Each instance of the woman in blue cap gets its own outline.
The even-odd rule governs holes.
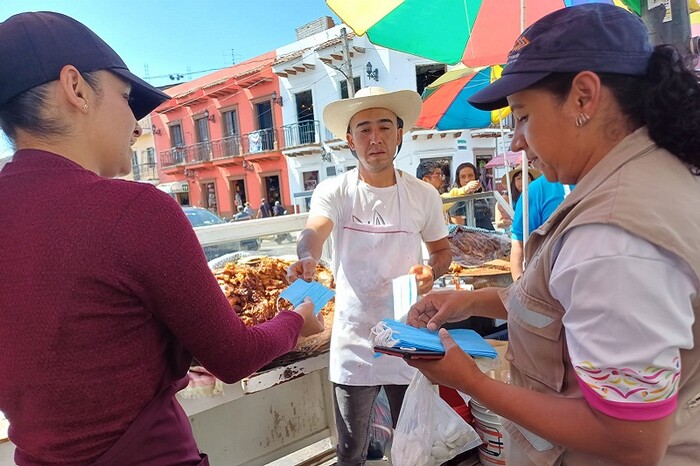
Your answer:
[[[136,122],[169,97],[129,72],[123,61],[107,44],[80,22],[53,12],[15,14],[0,25],[0,125],[18,150],[0,173],[0,244],[4,245],[0,258],[0,406],[10,422],[9,437],[16,447],[15,462],[20,465],[207,465],[207,457],[198,451],[188,419],[174,395],[188,384],[187,372],[193,355],[213,374],[229,384],[241,379],[295,346],[298,336],[317,332],[324,326],[314,316],[310,301],[250,329],[237,317],[207,265],[201,246],[179,204],[149,184],[110,179],[130,172],[131,145],[141,132]]]
[[[691,62],[675,46],[652,47],[641,19],[620,8],[602,4],[591,4],[555,11],[524,31],[511,52],[502,77],[469,99],[478,108],[488,110],[510,105],[516,120],[513,150],[525,150],[548,180],[577,186],[546,222],[532,234],[525,251],[527,263],[523,276],[509,288],[432,293],[412,308],[408,322],[436,330],[442,323],[476,315],[508,318],[511,385],[487,378],[442,330],[441,337],[448,353],[440,362],[410,362],[436,382],[459,389],[504,418],[508,466],[553,465],[647,465],[688,466],[700,464],[700,209],[700,87]]]

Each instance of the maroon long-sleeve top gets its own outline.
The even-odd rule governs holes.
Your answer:
[[[0,408],[10,421],[10,438],[18,448],[16,457],[20,463],[88,464],[109,448],[162,387],[185,376],[191,354],[223,382],[237,381],[294,347],[303,319],[295,313],[283,312],[265,324],[248,329],[234,313],[209,269],[192,227],[175,201],[149,184],[103,178],[62,157],[48,152],[23,150],[0,173]]]

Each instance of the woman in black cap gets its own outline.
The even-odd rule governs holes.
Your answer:
[[[19,13],[0,24],[0,125],[18,150],[0,173],[0,216],[2,220],[0,265],[0,408],[10,421],[9,438],[16,445],[15,462],[20,465],[208,465],[208,460],[198,452],[187,417],[174,395],[186,385],[192,354],[217,377],[232,384],[295,346],[298,337],[322,330],[322,323],[314,317],[310,301],[291,311],[284,311],[267,323],[248,329],[235,314],[208,267],[201,247],[179,204],[151,185],[110,178],[130,172],[130,146],[141,133],[136,122],[169,97],[130,73],[118,54],[80,22],[54,12]]]
[[[605,4],[590,4],[561,10],[544,17],[521,34],[500,79],[469,99],[474,106],[488,110],[510,105],[516,122],[513,150],[525,150],[547,179],[577,186],[543,226],[533,232],[524,252],[528,263],[521,278],[509,288],[432,294],[413,306],[408,321],[434,329],[443,323],[475,315],[508,318],[511,385],[486,378],[445,333],[441,335],[448,354],[439,362],[410,362],[438,383],[460,389],[505,419],[507,465],[639,465],[694,466],[700,464],[700,209],[700,86],[691,61],[676,46],[651,46],[642,20],[622,9]]]

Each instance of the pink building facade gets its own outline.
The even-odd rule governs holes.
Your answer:
[[[230,217],[236,213],[237,206],[249,202],[256,211],[264,198],[271,205],[278,201],[292,211],[286,159],[281,150],[284,146],[282,127],[281,101],[277,76],[272,72],[271,65],[276,58],[274,51],[166,90],[173,97],[152,112],[153,132],[158,159],[160,181],[164,185],[176,187],[170,192],[181,204],[203,207],[223,217]]]

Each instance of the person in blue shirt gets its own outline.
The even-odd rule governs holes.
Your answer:
[[[556,182],[550,182],[544,176],[540,176],[528,185],[528,233],[532,232],[541,226],[560,205],[572,187]],[[511,252],[510,259],[512,276],[514,281],[523,274],[523,204],[523,196],[520,196],[515,206],[513,223],[511,227]]]

